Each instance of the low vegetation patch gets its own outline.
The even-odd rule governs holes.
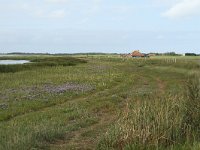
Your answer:
[[[67,83],[62,85],[56,85],[58,86],[54,85],[44,85],[43,90],[46,92],[51,93],[55,93],[59,94],[70,91],[75,91],[80,92],[89,91],[95,88],[92,87],[92,86],[84,84],[77,84],[71,83]]]
[[[86,60],[70,57],[45,57],[39,56],[41,57],[36,57],[32,56],[34,57],[4,57],[0,58],[0,59],[7,60],[30,60],[30,63],[23,64],[7,65],[0,65],[0,73],[16,72],[26,70],[37,69],[35,68],[41,67],[39,68],[45,67],[62,66],[74,66],[78,64],[84,63],[88,62]]]

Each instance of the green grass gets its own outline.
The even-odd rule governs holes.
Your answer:
[[[190,99],[185,99],[181,96],[177,96],[169,95],[170,96],[152,97],[147,96],[135,101],[127,101],[127,105],[124,111],[120,116],[118,121],[116,123],[104,136],[98,145],[98,149],[122,149],[124,148],[128,150],[135,149],[167,149],[187,144],[191,144],[195,141],[199,141],[200,137],[199,127],[200,121],[199,108],[199,96],[194,101],[197,103],[191,103]]]
[[[199,140],[199,112],[199,71],[199,60],[191,58],[186,60],[181,58],[176,63],[168,62],[163,58],[137,59],[125,59],[118,57],[97,56],[93,57],[89,56],[74,57],[58,56],[23,56],[22,58],[15,56],[14,59],[22,59],[31,60],[32,64],[22,65],[13,65],[14,71],[1,71],[0,78],[0,149],[6,150],[23,149],[198,149],[200,144]],[[51,87],[56,88],[65,84],[70,84],[74,86],[93,87],[88,90],[67,90],[60,93],[52,92],[46,92],[44,87]],[[4,65],[5,69],[11,67]]]
[[[84,60],[70,57],[56,57],[40,56],[36,57],[20,56],[19,57],[15,56],[16,57],[1,57],[0,60],[29,60],[30,62],[30,63],[14,65],[0,65],[0,73],[6,73],[10,72],[14,73],[15,72],[27,70],[36,69],[39,67],[45,67],[62,66],[74,66],[81,63],[85,63],[88,61]]]

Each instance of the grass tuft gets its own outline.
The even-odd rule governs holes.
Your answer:
[[[168,95],[170,96],[152,97],[147,98],[144,100],[134,101],[129,101],[126,107],[116,124],[112,126],[99,143],[98,145],[98,149],[163,149],[167,149],[173,147],[190,144],[200,139],[200,83],[199,77],[195,76],[191,77],[187,84],[186,96],[182,96],[178,95],[176,96]]]

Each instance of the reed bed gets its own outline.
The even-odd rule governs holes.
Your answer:
[[[177,149],[175,148],[184,149],[200,149],[199,145],[193,144],[196,142],[198,143],[200,139],[200,78],[196,76],[191,76],[186,84],[186,88],[184,92],[180,95],[167,95],[167,94],[160,96],[148,96],[142,99],[136,98],[136,100],[132,99],[128,100],[127,104],[119,119],[110,129],[105,135],[100,142],[97,149],[125,149],[129,150],[136,149]]]

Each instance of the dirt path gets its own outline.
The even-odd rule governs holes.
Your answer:
[[[110,114],[104,114],[99,122],[93,125],[86,128],[81,128],[78,130],[74,131],[71,133],[67,133],[65,134],[70,134],[72,135],[71,138],[60,141],[56,141],[55,143],[50,145],[51,149],[51,150],[66,149],[86,150],[91,150],[95,149],[98,142],[101,137],[102,133],[106,132],[107,128],[115,119],[115,117]]]
[[[52,150],[63,149],[69,149],[84,150],[95,149],[95,148],[97,145],[99,140],[104,133],[106,133],[107,130],[110,125],[116,120],[118,115],[116,112],[116,109],[115,111],[109,110],[110,111],[105,111],[103,107],[101,110],[100,108],[100,112],[96,113],[96,114],[98,121],[98,122],[89,126],[83,128],[79,128],[79,129],[74,131],[70,131],[66,132],[66,139],[57,141],[54,143],[49,145]],[[120,89],[121,84],[119,84],[109,89],[110,92],[108,93],[115,93],[116,90]],[[90,96],[89,97],[94,97],[100,93],[105,93],[103,92],[107,90],[103,90]],[[84,97],[86,98],[82,98],[76,99],[76,102],[84,100],[86,100],[88,97]],[[60,106],[63,105],[65,104],[60,104]]]
[[[165,92],[165,88],[166,86],[164,82],[159,78],[156,79],[158,86],[159,89],[158,90],[163,94]]]

